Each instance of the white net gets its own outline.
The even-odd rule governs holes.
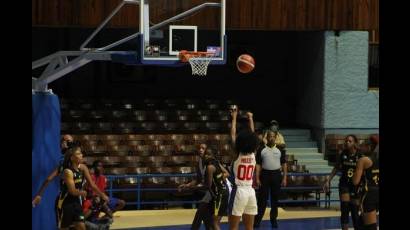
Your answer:
[[[191,66],[192,71],[192,75],[204,76],[207,75],[207,69],[209,64],[212,60],[213,55],[206,55],[208,56],[200,57],[193,57],[189,59],[189,62]]]

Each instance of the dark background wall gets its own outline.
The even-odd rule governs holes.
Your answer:
[[[322,29],[367,30],[378,30],[379,19],[378,15],[379,7],[379,0],[253,0],[226,0],[226,28],[231,29],[251,29],[274,30],[313,30]],[[36,0],[32,0],[32,26],[62,26],[95,27],[122,1],[120,0]],[[156,0],[150,2],[151,9],[150,16],[160,21],[192,7],[201,4],[205,0]],[[126,5],[109,24],[110,27],[137,28],[139,16],[138,5]],[[215,28],[219,23],[216,16],[217,12],[205,11],[199,13],[205,15],[208,20],[203,20],[199,17],[193,21],[187,20],[188,24],[204,26],[210,29]],[[207,2],[221,2],[218,0],[207,0]]]
[[[223,66],[209,66],[208,75],[204,77],[192,76],[190,66],[183,67],[127,66],[118,63],[104,62],[93,62],[48,85],[55,93],[62,97],[82,97],[99,98],[103,97],[126,98],[144,98],[151,97],[162,98],[183,97],[229,99],[237,100],[255,113],[258,119],[265,121],[272,119],[280,120],[284,126],[311,125],[307,120],[297,119],[297,112],[305,111],[301,100],[307,100],[303,91],[307,75],[302,73],[310,72],[310,77],[321,72],[312,72],[312,57],[316,53],[316,48],[307,49],[302,47],[314,44],[317,38],[319,43],[322,32],[269,31],[228,30],[228,63]],[[76,28],[58,28],[32,27],[32,61],[61,50],[77,50],[84,39],[91,33],[92,29]],[[101,46],[136,31],[128,29],[107,29],[102,36],[96,38],[93,45]],[[255,58],[256,67],[251,74],[242,74],[238,72],[235,65],[237,57],[243,53],[251,54]],[[133,49],[132,44],[118,49]],[[204,31],[211,36],[213,31]]]

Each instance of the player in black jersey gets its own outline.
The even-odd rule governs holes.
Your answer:
[[[362,217],[363,225],[361,229],[366,230],[377,230],[377,212],[379,208],[379,152],[378,137],[376,143],[376,138],[371,138],[371,150],[369,156],[365,156],[360,159],[357,163],[356,169],[353,178],[353,183],[359,186],[359,190],[358,192],[361,199],[361,203]]]
[[[61,229],[69,229],[69,227],[73,225],[78,230],[85,230],[84,217],[82,206],[82,202],[86,195],[87,194],[84,187],[85,182],[84,179],[88,182],[95,192],[103,199],[107,201],[109,200],[105,194],[99,190],[92,180],[86,165],[82,164],[82,154],[81,149],[78,145],[67,150],[64,157],[63,167],[64,168],[60,186],[60,191],[56,206],[57,206],[58,227]]]
[[[362,155],[358,150],[358,138],[354,135],[348,135],[345,139],[344,149],[340,155],[339,161],[333,169],[330,176],[327,180],[324,185],[324,190],[329,192],[330,182],[339,170],[342,174],[339,181],[339,190],[341,205],[340,207],[341,211],[341,225],[343,230],[348,230],[349,218],[349,211],[351,214],[353,225],[355,230],[359,230],[359,198],[357,195],[355,187],[352,180],[358,159],[360,159]]]
[[[61,154],[61,159],[58,166],[55,168],[43,182],[39,190],[35,196],[32,202],[32,206],[34,207],[39,204],[40,204],[41,200],[41,197],[49,183],[56,177],[60,175],[63,171],[63,166],[64,154],[66,150],[70,148],[75,146],[76,144],[73,139],[74,138],[70,135],[67,134],[62,136],[60,144],[61,146],[61,150],[62,156]]]
[[[226,180],[227,177],[229,177],[229,173],[220,163],[215,157],[211,151],[205,151],[205,163],[206,167],[205,178],[206,185],[210,192],[212,198],[210,207],[213,214],[213,230],[220,230],[220,221],[223,216],[227,216],[227,210],[229,195],[229,189]]]

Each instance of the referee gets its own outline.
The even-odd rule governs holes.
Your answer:
[[[277,135],[277,131],[269,130],[265,133],[264,139],[267,142],[257,151],[256,158],[256,182],[258,187],[260,186],[259,196],[257,201],[258,209],[258,213],[255,218],[254,227],[259,227],[261,221],[265,211],[269,192],[271,195],[271,202],[270,221],[273,229],[278,227],[277,221],[278,211],[278,199],[281,186],[287,186],[287,166],[285,158],[285,150],[280,150],[276,147],[275,142]],[[283,178],[281,174],[281,167],[283,172]]]

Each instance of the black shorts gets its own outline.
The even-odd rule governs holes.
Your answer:
[[[369,189],[369,191],[368,191],[363,195],[362,200],[363,212],[371,212],[376,210],[377,212],[379,209],[379,193],[378,189]]]
[[[212,209],[212,213],[216,216],[227,216],[227,212],[229,199],[229,191],[227,190],[223,192],[224,193],[218,195],[211,201],[213,210]]]
[[[60,211],[59,209],[58,221],[59,219],[59,227],[62,228],[67,228],[71,226],[75,222],[84,222],[84,216],[81,204],[79,202],[75,201],[64,201],[64,202]]]
[[[350,196],[350,198],[357,199],[359,198],[356,187],[351,183],[339,183],[339,195],[348,193]]]

